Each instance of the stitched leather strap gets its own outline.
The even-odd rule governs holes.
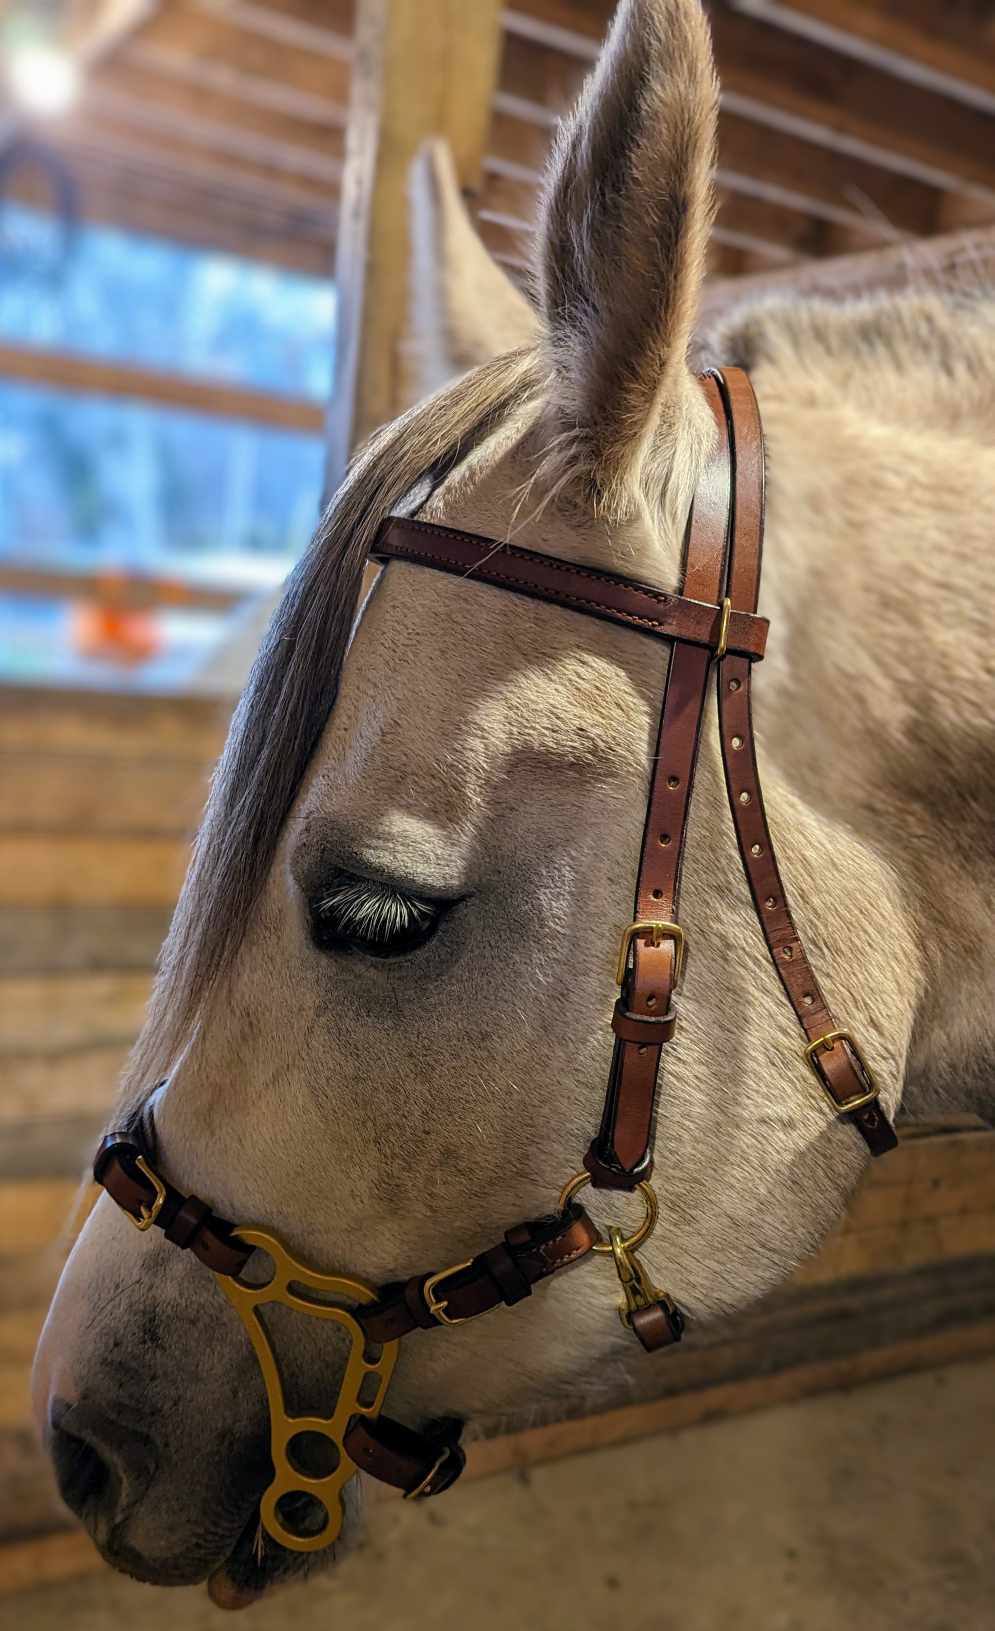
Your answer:
[[[371,1341],[384,1342],[399,1339],[414,1330],[461,1323],[503,1304],[509,1307],[531,1294],[534,1284],[586,1257],[599,1237],[597,1229],[583,1208],[574,1203],[562,1214],[520,1224],[507,1231],[501,1243],[441,1275],[421,1275],[383,1289],[379,1301],[356,1311],[356,1317]]]
[[[719,663],[718,690],[719,727],[727,790],[742,861],[768,950],[791,1006],[810,1045],[838,1030],[792,919],[767,820],[758,769],[752,712],[750,663],[731,653]],[[754,612],[759,598],[764,520],[764,461],[762,428],[756,399],[747,374],[732,368],[720,376],[734,459],[732,544],[727,592],[735,609]],[[876,1097],[847,1113],[847,1103],[873,1093],[873,1083],[852,1039],[838,1038],[811,1054],[810,1062],[838,1113],[847,1114],[875,1157],[884,1154],[898,1143],[892,1126]]]
[[[207,1204],[192,1195],[185,1195],[155,1172],[155,1180],[141,1171],[138,1162],[145,1159],[140,1148],[128,1134],[115,1131],[104,1138],[98,1148],[93,1167],[94,1178],[136,1224],[152,1213],[148,1227],[159,1227],[173,1244],[192,1251],[199,1260],[216,1273],[233,1276],[239,1273],[252,1254],[252,1248],[234,1239],[234,1226],[214,1213]]]
[[[637,935],[632,942],[632,960],[613,1019],[614,1043],[612,1066],[599,1130],[583,1161],[595,1187],[631,1189],[651,1173],[654,1120],[662,1046],[673,1038],[676,1021],[674,994],[678,979],[678,943],[674,938]],[[655,751],[635,896],[634,921],[677,923],[685,839],[713,651],[679,638],[672,649]],[[709,376],[702,385],[719,432],[716,448],[696,492],[686,543],[684,590],[697,598],[719,602],[725,573],[731,472],[725,415],[717,383]]]
[[[613,574],[584,567],[479,536],[412,519],[388,517],[381,529],[370,558],[377,561],[402,560],[495,586],[626,626],[648,635],[687,642],[713,652],[718,645],[722,618],[721,606],[706,595],[694,597],[694,582],[689,578],[685,585],[692,598],[660,591]],[[764,656],[768,627],[767,620],[754,615],[732,614],[726,631],[728,648],[751,662]]]

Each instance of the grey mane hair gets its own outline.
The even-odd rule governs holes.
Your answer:
[[[382,520],[430,475],[448,472],[514,410],[541,390],[547,375],[534,351],[521,349],[484,364],[377,432],[357,458],[291,578],[235,712],[161,959],[147,1021],[129,1063],[122,1092],[126,1109],[140,1103],[190,1041],[207,1002],[238,952],[302,777],[333,706],[357,610],[366,561]]]

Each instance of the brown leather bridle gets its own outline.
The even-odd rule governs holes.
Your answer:
[[[705,376],[700,383],[718,429],[717,447],[696,493],[687,533],[682,594],[667,593],[604,571],[575,565],[443,526],[395,517],[384,522],[371,559],[414,563],[596,616],[672,643],[638,871],[634,916],[619,949],[612,1063],[600,1124],[579,1173],[564,1185],[554,1214],[510,1228],[499,1243],[458,1265],[374,1289],[360,1281],[320,1273],[296,1261],[273,1236],[219,1218],[206,1203],[175,1188],[153,1167],[154,1154],[131,1132],[110,1133],[97,1151],[94,1176],[140,1229],[155,1226],[213,1270],[248,1329],[267,1384],[275,1477],[261,1504],[261,1523],[283,1546],[312,1551],[333,1541],[341,1525],[340,1489],[357,1468],[420,1498],[440,1492],[455,1481],[463,1467],[458,1423],[442,1421],[420,1432],[383,1417],[381,1407],[400,1341],[414,1331],[452,1326],[528,1297],[536,1283],[596,1252],[611,1254],[622,1286],[622,1321],[649,1352],[679,1342],[685,1321],[672,1300],[652,1284],[637,1252],[656,1222],[657,1202],[650,1181],[660,1060],[678,1025],[675,999],[686,959],[686,937],[678,918],[681,868],[708,682],[715,668],[722,757],[733,822],[755,909],[774,966],[804,1035],[803,1055],[835,1113],[850,1122],[876,1157],[895,1147],[895,1135],[856,1042],[831,1014],[793,922],[768,828],[759,779],[751,709],[751,666],[764,655],[768,623],[757,615],[764,519],[764,454],[758,407],[747,375],[734,369]],[[276,1362],[255,1311],[273,1300],[344,1327],[353,1340],[346,1377],[332,1418],[288,1417]],[[630,1237],[611,1227],[606,1241],[574,1196],[585,1185],[642,1194],[644,1221]],[[324,1503],[329,1521],[318,1534],[302,1535],[287,1527],[278,1507],[284,1494],[304,1491]],[[319,1478],[294,1464],[293,1439],[307,1431],[335,1445],[339,1465]],[[266,1285],[250,1284],[242,1273],[256,1250],[269,1252],[275,1272]]]

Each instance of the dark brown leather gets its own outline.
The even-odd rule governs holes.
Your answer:
[[[185,1195],[157,1174],[165,1190],[165,1199],[153,1225],[163,1230],[172,1243],[189,1250],[206,1266],[219,1274],[238,1275],[254,1249],[234,1239],[234,1225],[219,1217],[198,1197]],[[94,1178],[126,1213],[137,1221],[145,1208],[151,1208],[156,1198],[155,1188],[135,1164],[143,1152],[127,1133],[114,1132],[105,1137],[98,1148],[93,1167]]]
[[[623,989],[625,1029],[613,1018],[614,1052],[600,1127],[583,1161],[594,1186],[630,1190],[651,1173],[655,1109],[662,1044],[673,1037],[677,947],[671,939],[654,945],[640,938],[633,942],[631,967]],[[635,921],[677,922],[683,854],[712,655],[708,649],[677,640],[672,650],[654,755],[633,914]],[[722,595],[731,497],[731,468],[723,405],[716,381],[708,377],[702,384],[720,436],[696,494],[685,546],[684,589],[694,596],[717,603]],[[666,1015],[667,1029],[636,1031],[633,1020],[654,1020]]]
[[[449,1273],[431,1290],[436,1307],[444,1303],[445,1321],[432,1312],[425,1297],[425,1286],[434,1276],[420,1275],[382,1290],[379,1301],[356,1311],[357,1319],[370,1340],[381,1343],[396,1340],[419,1328],[432,1329],[442,1324],[475,1318],[502,1304],[509,1306],[530,1294],[534,1285],[558,1271],[579,1261],[590,1252],[600,1235],[584,1209],[573,1202],[564,1213],[518,1225],[506,1232],[503,1242]]]
[[[681,1341],[684,1328],[684,1319],[680,1312],[668,1298],[662,1298],[647,1307],[633,1311],[629,1317],[629,1325],[646,1351],[653,1352]]]
[[[445,1423],[435,1431],[417,1432],[390,1418],[381,1415],[376,1418],[361,1416],[355,1417],[342,1439],[346,1452],[360,1470],[402,1491],[410,1498],[422,1499],[445,1492],[460,1475],[465,1465],[465,1455],[459,1444],[459,1423]]]
[[[819,985],[793,921],[767,821],[757,762],[751,698],[751,664],[730,654],[719,663],[718,688],[719,726],[728,797],[740,852],[759,922],[775,969],[809,1043],[838,1028]],[[762,426],[750,378],[740,370],[729,369],[720,378],[735,465],[728,594],[735,609],[754,612],[759,599],[764,521],[764,460]],[[838,1109],[844,1114],[847,1100],[865,1094],[872,1087],[862,1060],[849,1043],[839,1041],[815,1055],[815,1066]],[[880,1103],[875,1100],[847,1115],[876,1157],[896,1146],[897,1137]]]
[[[695,594],[695,585],[689,578],[684,585],[691,598],[657,590],[612,573],[588,568],[479,536],[412,519],[391,517],[384,522],[370,557],[377,561],[402,560],[488,584],[620,624],[652,636],[691,643],[709,653],[717,648],[722,608],[706,594]],[[751,661],[763,659],[768,629],[766,619],[736,614],[730,617],[727,633],[728,648]]]

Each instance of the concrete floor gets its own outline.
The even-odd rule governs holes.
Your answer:
[[[894,1380],[582,1456],[464,1486],[436,1503],[415,1507],[392,1502],[375,1510],[365,1545],[329,1577],[276,1594],[248,1610],[247,1631],[479,1631],[563,1631],[622,1622],[627,1631],[910,1631],[995,1631],[995,1359]],[[0,1600],[0,1620],[18,1631],[104,1631],[169,1623],[190,1631],[219,1631],[225,1621],[200,1589],[162,1594],[107,1574]]]

